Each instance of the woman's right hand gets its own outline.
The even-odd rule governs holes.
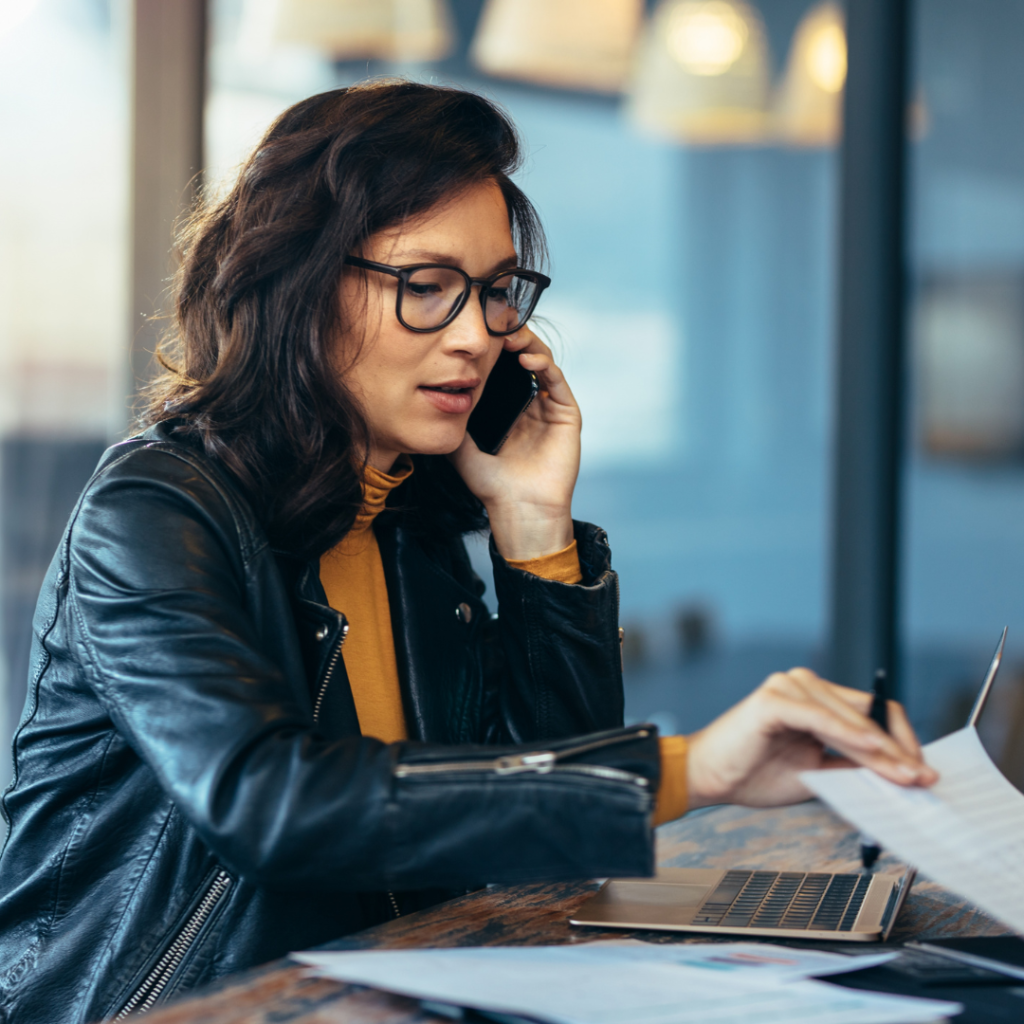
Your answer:
[[[688,738],[687,759],[688,808],[727,803],[755,806],[776,806],[804,801],[812,796],[798,777],[805,770],[865,766],[896,784],[929,786],[938,780],[938,774],[923,761],[920,745],[900,704],[889,701],[890,736],[868,717],[872,694],[830,683],[807,669],[797,668],[770,676],[758,689],[703,729]]]
[[[480,452],[469,433],[451,459],[469,488],[486,505],[491,532],[497,549],[504,559],[527,560],[558,552],[573,542],[571,503],[580,463],[580,436],[582,421],[579,407],[548,346],[526,326],[503,342],[506,350],[518,353],[521,366],[537,375],[540,390],[496,456]]]

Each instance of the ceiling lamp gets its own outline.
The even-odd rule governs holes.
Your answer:
[[[843,12],[836,3],[826,2],[811,9],[801,21],[795,33],[783,82],[779,91],[776,110],[778,135],[783,141],[800,146],[831,146],[837,143],[841,133],[842,109],[842,91],[845,83],[847,67],[847,51]]]
[[[471,58],[479,69],[493,76],[522,80],[549,86],[609,93],[621,92],[627,80],[644,8],[643,0],[488,0],[481,16],[478,29],[471,48]]]
[[[749,144],[765,141],[768,128],[769,58],[764,26],[757,12],[743,0],[662,0],[654,13],[636,62],[630,100],[630,114],[639,124],[663,136],[698,145]]]
[[[259,26],[270,44],[297,44],[317,49],[336,60],[379,59],[398,61],[431,61],[444,58],[451,52],[453,41],[450,13],[445,0],[247,0],[245,15],[251,25]]]

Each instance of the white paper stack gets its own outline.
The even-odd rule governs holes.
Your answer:
[[[811,975],[830,974],[885,962],[891,955],[849,957],[756,944],[692,944],[595,943],[570,946],[472,948],[432,950],[304,953],[292,955],[321,975],[437,1003],[558,1024],[747,1024],[754,1019],[760,1024],[923,1024],[948,1018],[962,1011],[960,1004],[862,992],[806,979]]]

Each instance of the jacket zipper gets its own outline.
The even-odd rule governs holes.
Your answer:
[[[342,650],[350,628],[348,622],[344,619],[340,638],[334,649],[320,685],[314,705],[313,714],[314,723],[318,722],[325,696],[332,676],[340,658]]]
[[[620,664],[620,671],[624,673],[624,643],[625,629],[620,624],[617,631],[619,644]],[[620,595],[620,587],[618,575],[616,573],[614,582],[615,586],[616,622],[619,622],[621,598]]]
[[[223,870],[219,870],[198,905],[163,955],[113,1020],[120,1021],[130,1014],[145,1012],[155,1004],[194,943],[202,928],[232,884],[232,878]]]
[[[639,738],[646,738],[649,734],[648,729],[637,732],[582,744],[559,752],[546,751],[516,755],[506,755],[495,759],[424,764],[398,764],[394,770],[394,776],[401,778],[414,776],[437,775],[464,772],[491,771],[499,775],[506,775],[530,772],[539,774],[562,773],[576,774],[609,780],[630,782],[641,787],[647,787],[650,781],[643,776],[623,770],[604,766],[580,764],[559,764],[562,759],[572,756]]]
[[[313,715],[314,723],[318,722],[319,717],[330,680],[336,667],[349,631],[349,623],[345,621],[342,627],[341,637],[332,654],[319,689],[314,706]],[[395,920],[402,915],[393,892],[388,891],[387,895]]]
[[[394,892],[388,891],[387,894],[395,920],[402,916],[395,897]]]

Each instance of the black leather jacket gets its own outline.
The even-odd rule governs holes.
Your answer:
[[[14,741],[15,777],[3,801],[11,832],[0,863],[0,1019],[8,1024],[86,1022],[146,1007],[199,984],[364,927],[429,898],[412,890],[502,882],[651,873],[653,858],[650,814],[659,776],[656,737],[650,728],[621,729],[622,695],[617,630],[617,585],[603,531],[576,524],[585,581],[572,587],[519,572],[494,555],[500,618],[490,619],[462,543],[429,550],[393,523],[377,530],[391,605],[400,679],[411,741],[389,745],[361,736],[341,654],[346,620],[328,606],[315,569],[275,554],[231,480],[202,454],[156,429],[108,450],[73,515],[38,598],[26,709]]]

